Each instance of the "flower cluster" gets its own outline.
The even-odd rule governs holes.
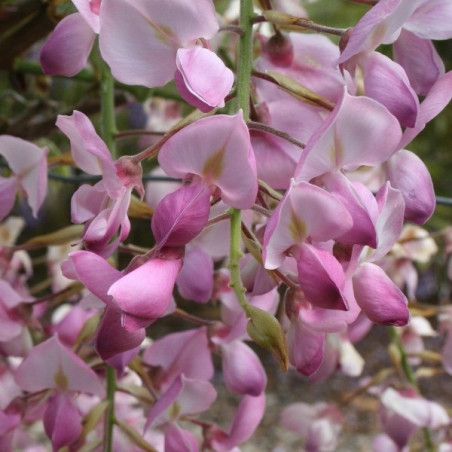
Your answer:
[[[365,365],[354,346],[375,324],[390,326],[399,355],[392,360],[406,373],[402,386],[390,374],[362,387],[380,398],[379,418],[385,433],[374,440],[374,450],[402,450],[420,427],[430,442],[433,429],[445,446],[452,441],[444,427],[450,423],[445,409],[421,395],[410,366],[417,366],[424,349],[421,335],[436,335],[427,320],[409,308],[418,284],[415,262],[425,263],[438,250],[426,230],[420,228],[435,211],[435,196],[431,177],[423,161],[406,147],[452,99],[452,72],[447,72],[431,40],[451,39],[452,3],[440,0],[378,0],[355,26],[343,31],[313,23],[296,2],[259,1],[259,12],[250,0],[242,0],[239,27],[219,18],[212,0],[72,0],[77,11],[62,19],[40,49],[40,63],[45,74],[72,77],[87,67],[94,78],[96,65],[102,65],[101,90],[114,78],[120,89],[138,85],[154,89],[174,82],[173,96],[197,109],[176,123],[167,109],[147,119],[165,126],[164,135],[142,151],[115,157],[105,119],[101,138],[88,115],[78,110],[56,117],[62,148],[70,143],[70,156],[46,158],[49,150],[9,135],[0,136],[0,153],[9,167],[8,177],[0,177],[0,221],[6,218],[14,207],[17,192],[24,194],[35,218],[47,192],[47,165],[69,164],[73,175],[83,172],[95,179],[95,184],[81,184],[72,195],[70,210],[73,225],[14,245],[20,221],[11,216],[2,225],[7,233],[0,249],[0,387],[0,442],[1,451],[31,447],[36,439],[30,425],[41,419],[53,449],[92,450],[103,443],[107,450],[234,451],[254,434],[265,413],[267,374],[253,343],[273,353],[284,370],[290,368],[313,381],[325,380],[337,370],[357,378]],[[313,405],[294,403],[283,410],[280,424],[304,438],[307,451],[335,451],[344,418],[337,407],[319,401]],[[237,397],[237,407],[228,427],[193,416],[208,411],[217,398],[216,369],[220,369],[225,390]],[[28,286],[34,269],[28,251],[48,247],[49,290],[42,295]],[[445,340],[441,355],[445,371],[451,374],[452,338],[450,312],[443,309],[440,319]],[[139,247],[132,243],[136,216],[147,219],[147,233]],[[184,319],[181,331],[165,330],[163,317]],[[341,35],[338,45],[324,35],[305,33],[307,29]],[[381,44],[392,45],[393,59],[379,51]]]

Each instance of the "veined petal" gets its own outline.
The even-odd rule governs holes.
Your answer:
[[[274,269],[281,265],[285,255],[293,245],[300,246],[309,236],[312,240],[325,241],[341,236],[352,227],[353,221],[348,211],[339,200],[326,191],[314,185],[304,182],[296,182],[292,180],[291,185],[285,196],[280,202],[277,208],[269,220],[265,231],[263,245],[263,260],[267,269]]]
[[[187,178],[197,174],[205,184],[217,186],[221,191],[220,195],[224,202],[233,207],[243,209],[251,207],[255,200],[257,193],[257,183],[255,159],[251,146],[249,133],[241,112],[233,116],[219,115],[202,119],[185,127],[168,140],[161,148],[158,158],[160,165],[168,175],[178,178]]]
[[[371,166],[376,166],[387,160],[397,149],[402,133],[398,120],[381,104],[373,99],[362,96],[358,97],[352,96],[344,91],[344,95],[337,103],[334,109],[319,129],[313,135],[307,144],[295,171],[295,179],[308,181],[329,171],[336,171],[341,169],[352,170],[362,165]]]
[[[111,68],[113,76],[121,82],[134,85],[143,85],[148,87],[163,86],[172,79],[176,67],[175,58],[179,43],[168,40],[164,32],[154,26],[149,20],[138,8],[138,2],[130,2],[126,0],[103,0],[101,4],[99,45],[102,56]],[[149,7],[162,10],[162,4],[152,1]],[[164,11],[169,11],[166,1]]]
[[[49,339],[41,343],[33,348],[18,368],[15,375],[16,383],[23,389],[30,392],[35,392],[50,388],[56,388],[62,391],[68,390],[85,392],[98,395],[103,398],[105,391],[103,386],[96,374],[76,355],[73,352],[62,345],[57,336],[54,336]]]
[[[157,206],[152,217],[151,227],[158,247],[169,246],[184,246],[200,233],[206,224],[209,216],[211,190],[206,185],[194,183],[188,186],[183,186],[174,192],[169,194],[162,199]]]
[[[80,13],[75,13],[67,16],[60,21],[42,48],[39,56],[41,65],[45,74],[50,75],[62,75],[67,77],[71,77],[79,72],[86,66],[96,35],[96,34]]]

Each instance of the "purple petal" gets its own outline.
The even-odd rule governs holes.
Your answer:
[[[41,65],[45,74],[50,75],[62,75],[67,77],[71,77],[79,72],[86,66],[96,35],[96,34],[80,13],[75,13],[67,16],[62,20],[58,24],[42,48],[39,56]]]
[[[360,266],[353,277],[353,286],[357,303],[372,322],[380,324],[400,326],[406,325],[409,321],[410,316],[407,299],[398,287],[394,284],[380,267],[371,263],[365,263]]]
[[[208,221],[210,210],[210,201],[211,191],[206,185],[194,183],[188,186],[183,186],[174,192],[164,197],[159,203],[155,209],[152,219],[151,226],[158,247],[168,246],[173,247],[184,246],[200,233]]]
[[[300,248],[298,264],[298,278],[301,287],[308,301],[314,305],[326,309],[348,310],[348,305],[347,301],[342,293],[345,285],[345,276],[342,267],[335,257],[326,251],[319,249],[307,244],[303,244]]]

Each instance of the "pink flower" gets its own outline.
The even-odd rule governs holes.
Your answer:
[[[134,187],[141,196],[145,195],[141,180],[142,171],[140,165],[136,163],[129,157],[122,157],[114,162],[105,144],[97,134],[90,120],[82,112],[74,111],[71,116],[65,116],[59,115],[56,124],[70,139],[73,158],[77,165],[88,174],[97,175],[102,175],[102,180],[93,186],[83,185],[73,195],[71,206],[72,221],[76,223],[85,223],[83,239],[87,248],[104,256],[108,256],[114,252],[118,244],[127,237],[130,229],[130,224],[127,213],[132,191]]]
[[[186,179],[196,178],[213,190],[217,188],[221,199],[227,204],[235,208],[244,209],[251,207],[254,203],[257,193],[257,183],[255,159],[247,126],[243,120],[242,113],[240,112],[234,116],[220,115],[201,119],[185,127],[169,139],[161,148],[158,159],[163,170],[171,177]]]

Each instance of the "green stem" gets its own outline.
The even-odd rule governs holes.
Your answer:
[[[237,69],[237,86],[236,109],[242,109],[244,121],[249,122],[250,106],[249,108],[250,96],[250,86],[252,63],[252,27],[253,5],[252,0],[240,0],[240,26],[243,32],[239,40],[238,62]],[[242,255],[241,248],[241,210],[237,209],[231,209],[230,222],[230,269],[231,285],[241,306],[249,317],[249,304],[245,295],[245,290],[240,275],[239,260]]]
[[[116,152],[115,135],[117,132],[116,127],[114,97],[114,81],[109,68],[105,62],[101,60],[101,79],[100,83],[101,99],[101,131],[102,137],[110,151],[113,159],[117,159]],[[106,364],[106,383],[107,399],[109,403],[105,417],[104,436],[104,452],[112,452],[113,448],[113,432],[115,421],[115,404],[116,376],[115,369]]]
[[[105,416],[104,447],[104,452],[112,452],[113,448],[113,430],[115,422],[115,402],[116,380],[115,369],[112,367],[107,365],[106,368],[107,399],[109,403]]]
[[[249,122],[249,114],[250,110],[249,106],[250,92],[250,84],[252,65],[253,54],[252,51],[252,28],[253,6],[252,0],[241,0],[240,5],[240,27],[242,28],[243,32],[239,40],[239,48],[237,72],[237,96],[236,100],[237,104],[237,109],[242,109],[245,122]]]
[[[233,289],[241,306],[247,315],[249,315],[249,304],[245,294],[245,289],[241,280],[239,262],[242,253],[240,248],[241,242],[241,211],[238,209],[231,209],[230,220],[230,276],[231,280],[230,285]]]
[[[102,137],[110,151],[113,159],[117,159],[116,150],[115,136],[117,132],[116,127],[115,116],[114,93],[114,81],[109,68],[106,63],[102,61],[101,66],[101,83],[100,87],[101,93],[101,127]]]

